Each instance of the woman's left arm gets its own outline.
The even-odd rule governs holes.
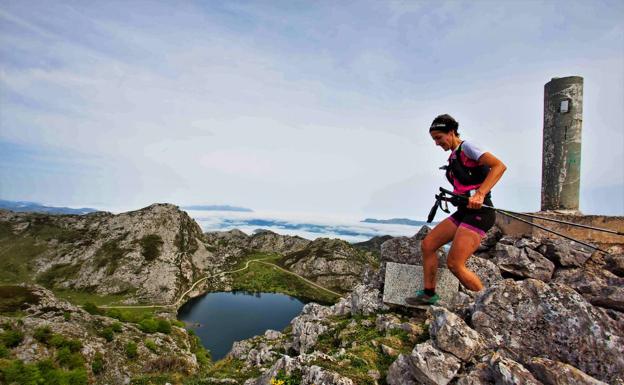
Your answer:
[[[499,180],[506,169],[506,166],[497,158],[492,154],[486,151],[479,159],[478,161],[480,165],[490,166],[490,170],[487,175],[484,181],[472,197],[470,197],[467,207],[471,209],[479,209],[482,205],[486,195],[490,192],[493,187]]]

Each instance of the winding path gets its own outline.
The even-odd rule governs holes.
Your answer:
[[[244,267],[239,269],[215,274],[198,279],[188,290],[181,294],[181,295],[174,303],[166,305],[103,305],[97,307],[106,309],[115,308],[123,309],[130,308],[161,308],[178,307],[181,302],[183,301],[187,294],[191,292],[198,284],[208,279],[219,276],[238,272],[247,269],[252,262],[257,262],[272,266],[282,271],[295,276],[313,286],[342,298],[341,294],[326,288],[315,283],[296,273],[290,271],[270,262],[263,261],[270,258],[269,257],[265,258],[254,259],[247,261]]]

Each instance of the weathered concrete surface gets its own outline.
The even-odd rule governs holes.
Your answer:
[[[581,139],[583,110],[582,106],[583,98],[583,78],[578,76],[572,76],[561,78],[554,78],[544,86],[544,108],[541,205],[541,210],[578,210],[579,204],[581,149]],[[562,102],[567,104],[568,110],[561,110]]]
[[[406,306],[405,298],[414,295],[417,290],[422,290],[424,286],[423,277],[423,270],[422,266],[402,264],[391,262],[387,262],[386,269],[383,302],[388,303]],[[441,296],[441,302],[448,302],[455,294],[459,288],[459,282],[455,276],[447,269],[438,267],[436,292]]]

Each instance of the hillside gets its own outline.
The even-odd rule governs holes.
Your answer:
[[[102,295],[114,294],[127,296],[130,302],[170,303],[198,277],[217,269],[223,261],[208,250],[203,241],[203,235],[198,225],[184,212],[170,204],[156,204],[140,210],[115,215],[101,212],[84,215],[53,215],[0,211],[0,283],[37,282],[49,288],[91,292]]]

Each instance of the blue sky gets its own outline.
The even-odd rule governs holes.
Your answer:
[[[223,1],[105,1],[0,1],[0,199],[32,200],[53,205],[93,207],[119,211],[139,208],[158,201],[179,204],[226,204],[263,210],[424,219],[432,203],[433,192],[447,183],[438,169],[449,155],[433,145],[427,131],[432,118],[443,112],[457,117],[463,137],[472,140],[504,161],[509,169],[493,192],[496,205],[512,210],[538,211],[540,203],[543,86],[553,77],[579,75],[585,78],[580,210],[586,213],[624,215],[624,39],[624,3],[617,1],[436,2],[432,1]]]

